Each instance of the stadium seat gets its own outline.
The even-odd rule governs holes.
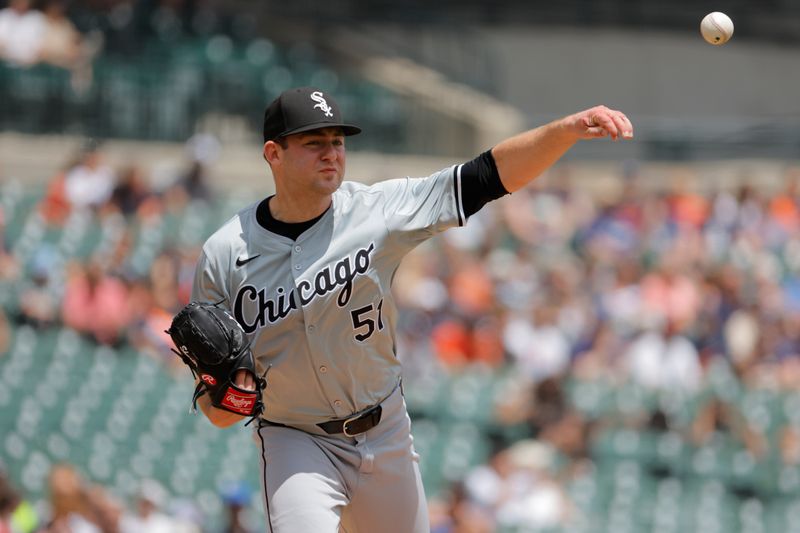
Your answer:
[[[493,404],[492,387],[494,378],[490,372],[477,368],[473,368],[452,376],[449,381],[448,391],[445,396],[447,403],[447,416],[455,420],[464,420],[484,424],[491,420]]]

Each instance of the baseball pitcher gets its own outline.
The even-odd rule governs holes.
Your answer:
[[[427,507],[400,382],[401,371],[394,342],[398,313],[391,291],[392,278],[403,257],[418,244],[444,230],[462,225],[487,202],[519,189],[550,167],[578,140],[603,137],[631,139],[634,128],[624,114],[600,105],[507,139],[471,161],[444,169],[427,177],[395,179],[369,186],[343,180],[346,160],[345,138],[360,133],[359,127],[344,122],[334,98],[319,89],[305,87],[286,90],[265,109],[263,157],[273,172],[276,193],[241,210],[206,241],[198,261],[192,301],[176,318],[170,331],[180,355],[198,377],[195,400],[212,423],[223,428],[248,418],[255,423],[261,454],[261,473],[269,533],[378,533],[429,532]]]

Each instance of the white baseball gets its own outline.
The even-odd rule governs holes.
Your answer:
[[[734,26],[732,20],[725,14],[721,12],[711,12],[702,19],[700,27],[701,33],[704,39],[709,43],[713,45],[720,45],[724,44],[732,37],[734,30]]]

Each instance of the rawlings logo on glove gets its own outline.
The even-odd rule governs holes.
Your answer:
[[[204,394],[209,394],[212,406],[241,415],[255,417],[259,416],[263,410],[262,391],[266,385],[264,378],[257,378],[255,371],[255,362],[244,331],[237,321],[224,309],[213,304],[192,302],[183,308],[173,319],[170,328],[166,330],[179,350],[172,349],[191,370],[194,376],[199,380],[192,399],[192,404],[195,409],[197,399]],[[233,381],[238,370],[245,370],[253,374],[256,390],[245,390],[236,386]]]

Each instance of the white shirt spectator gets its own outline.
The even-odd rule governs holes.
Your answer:
[[[11,7],[0,10],[0,57],[12,64],[23,65],[29,65],[37,62],[46,27],[44,16],[40,12],[26,9],[16,9]]]
[[[650,331],[642,334],[631,344],[626,352],[625,359],[631,379],[636,383],[650,389],[696,391],[701,383],[702,371],[697,350],[687,338],[681,335],[675,335],[668,339],[658,332]]]
[[[178,527],[178,522],[168,515],[160,511],[160,507],[168,503],[169,495],[157,481],[146,479],[141,482],[138,492],[137,503],[137,511],[132,514],[125,514],[122,518],[119,525],[119,533],[177,533],[183,530]]]
[[[566,335],[561,329],[554,325],[548,324],[537,326],[525,319],[514,319],[509,322],[504,331],[504,343],[507,350],[515,359],[520,370],[528,377],[538,381],[563,373],[569,365],[570,353],[570,345]]]
[[[78,165],[68,172],[65,179],[65,190],[66,196],[72,206],[79,209],[101,205],[109,200],[115,183],[115,176],[111,168],[103,165],[94,167],[85,165]]]
[[[121,533],[176,533],[178,524],[167,515],[159,512],[153,512],[146,516],[136,515],[127,515],[122,518],[119,529]]]

